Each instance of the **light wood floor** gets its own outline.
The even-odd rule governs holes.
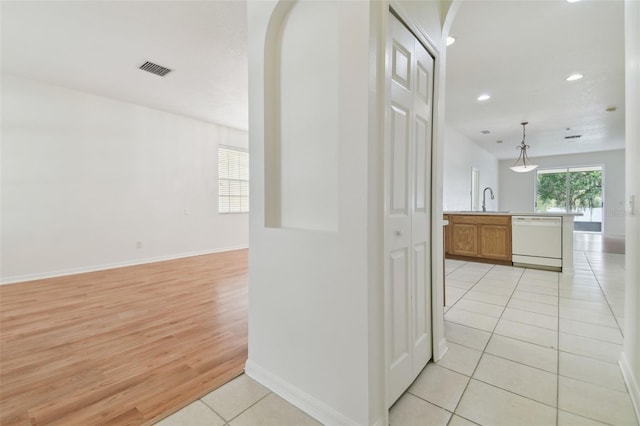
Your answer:
[[[216,388],[242,372],[247,356],[248,250],[240,250],[131,267],[0,286],[0,425],[87,425],[106,424],[129,425],[151,424]]]

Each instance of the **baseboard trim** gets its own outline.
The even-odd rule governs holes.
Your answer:
[[[440,360],[445,355],[448,350],[448,347],[447,342],[445,338],[441,338],[437,344],[437,351],[434,351],[434,362],[436,362]]]
[[[338,412],[324,403],[256,364],[248,359],[245,365],[245,373],[250,377],[302,410],[323,424],[330,425],[358,425],[358,423]],[[377,420],[376,425],[381,424],[381,420]]]
[[[384,426],[389,424],[387,421],[385,424],[385,419],[383,418],[381,418],[374,422],[372,426]]]
[[[51,278],[105,270],[139,265],[183,258],[243,249],[249,248],[246,244],[240,246],[225,247],[215,249],[195,251],[191,252],[174,254],[149,258],[138,259],[130,261],[126,261],[75,268],[39,273],[5,277],[0,279],[0,285],[11,284],[41,279]]]
[[[631,398],[632,403],[636,416],[636,421],[640,421],[640,388],[638,383],[635,378],[626,358],[624,351],[620,356],[619,364],[622,374]]]

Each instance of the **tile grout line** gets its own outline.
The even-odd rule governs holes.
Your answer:
[[[555,349],[548,346],[543,345],[519,338],[504,335],[477,328],[462,324],[453,322],[452,320],[447,322],[452,322],[457,325],[469,328],[491,334],[490,339],[494,335],[517,341],[530,344],[536,346],[549,349]],[[543,330],[552,331],[557,331],[550,329],[534,326],[529,324],[521,323],[517,323],[519,324],[526,325],[531,327],[535,327]],[[481,351],[480,350],[460,343],[452,342],[452,343],[472,349],[477,351]],[[580,355],[584,357],[591,358],[584,355]],[[504,319],[507,321],[511,321],[512,320]],[[583,337],[579,336],[575,335],[578,337]],[[608,343],[607,341],[603,343]],[[605,360],[601,362],[606,362]],[[497,317],[492,317],[495,318]],[[492,355],[494,354],[489,354]],[[578,355],[580,354],[575,354]],[[507,359],[509,358],[504,358]],[[518,361],[513,361],[516,362]],[[522,364],[525,365],[527,364]]]
[[[493,330],[489,339],[482,352],[481,360],[486,352],[486,348],[494,335],[497,327],[512,298],[514,294],[518,288],[522,279],[528,268],[524,268],[522,273],[517,281],[513,291],[507,302],[504,307],[503,312],[500,317]],[[527,396],[519,394],[510,390],[488,383],[478,379],[474,379],[476,380],[503,391],[519,396],[528,400],[536,402],[547,406],[551,408],[556,408],[556,426],[558,426],[558,407],[553,407],[543,402],[539,401]],[[528,343],[535,344],[539,346],[547,348],[547,346],[539,345],[535,343],[522,340],[518,339],[513,339]],[[472,379],[480,363],[480,360],[475,368],[469,381]],[[512,360],[507,360],[524,366],[528,366],[526,364]],[[508,336],[503,336],[497,333],[496,335],[508,338],[511,338]],[[559,339],[559,330],[557,333],[557,339]],[[559,353],[559,349],[555,348],[557,353]],[[559,376],[556,372],[556,377],[560,377]],[[494,356],[494,355],[487,353],[489,355]],[[557,273],[557,278],[559,275]],[[463,398],[461,396],[460,400]],[[545,370],[539,369],[543,371]],[[559,304],[558,309],[559,311]],[[558,320],[559,322],[559,315]],[[466,393],[466,387],[465,390]]]
[[[567,377],[570,379],[584,383],[593,384],[592,383],[566,376],[560,374],[560,352],[566,352],[560,350],[559,346],[560,332],[560,305],[558,302],[558,337],[557,360],[557,379],[556,420],[556,426],[559,426],[559,420],[560,406],[559,402],[560,396],[560,377]],[[577,416],[596,421],[600,421],[571,411],[565,410],[561,410],[568,412]],[[582,253],[587,260],[587,264],[589,265],[590,271],[595,277],[587,256],[585,251]],[[575,355],[584,357],[590,359],[598,360],[584,355],[577,354],[573,354]],[[558,286],[558,298],[560,298],[559,293],[560,289]],[[558,273],[558,280],[560,276]],[[605,362],[607,361],[597,360],[600,361]],[[566,334],[572,334],[571,332]],[[565,353],[571,353],[570,351]],[[601,290],[602,294],[604,292]]]
[[[601,338],[597,338],[589,336],[586,336],[565,331],[562,331],[562,333],[581,338],[591,340],[602,343],[621,346],[623,345],[623,343],[619,343],[613,342],[609,340],[605,340]],[[569,320],[572,321],[579,322],[588,326],[596,326],[607,327],[602,325],[598,324],[583,322],[581,322],[577,320]],[[609,328],[612,330],[618,330],[612,327]]]
[[[478,379],[473,379],[486,384],[495,388],[524,398],[547,406],[551,408],[556,408],[556,426],[559,421],[559,408],[558,404],[559,394],[559,389],[557,390],[556,407],[554,407],[543,402],[529,397],[524,395],[521,395],[517,393],[489,383],[483,381]],[[537,369],[552,374],[554,374],[550,372],[536,367],[528,366],[527,364],[521,363],[516,361],[490,354],[485,352],[489,342],[495,333],[494,334],[496,326],[492,332],[487,343],[482,351],[481,357],[486,353],[493,356],[522,365]],[[560,353],[559,346],[559,323],[558,325],[557,344],[558,348],[555,348],[557,353],[557,367],[558,371],[556,372],[557,382],[559,382],[559,351]],[[455,409],[454,410],[453,414],[463,417],[455,413],[455,410],[457,410],[461,400],[465,393],[471,380],[477,369],[479,362],[478,364],[469,378],[469,382],[465,388]],[[519,285],[522,277],[526,271],[526,268],[525,268],[512,293],[513,294]],[[542,345],[538,345],[534,343],[519,339],[513,339],[543,347],[548,348],[547,346]],[[560,308],[558,303],[558,323],[560,319],[559,314]],[[505,306],[503,312],[507,307],[511,299],[510,296],[509,300]],[[496,335],[508,338],[512,338],[513,337],[504,336],[497,334]],[[474,328],[461,324],[457,324],[463,326],[470,328]],[[576,379],[572,379],[574,380],[583,382],[582,380]],[[560,289],[558,285],[558,298]],[[559,275],[558,273],[557,278],[559,282]],[[586,358],[595,359],[595,358],[586,357]],[[454,370],[449,370],[451,371],[458,372]],[[503,318],[501,316],[499,320]],[[589,383],[588,381],[583,383]],[[474,349],[473,347],[469,349]],[[446,366],[442,368],[447,368]],[[577,415],[576,413],[571,413]],[[579,415],[581,417],[585,416]],[[487,330],[480,330],[483,331]],[[481,329],[476,329],[479,330]],[[465,345],[460,345],[463,346]],[[601,361],[604,362],[606,361]],[[613,390],[615,389],[610,389]],[[587,418],[589,417],[584,417]]]
[[[212,407],[207,404],[204,400],[200,399],[199,400],[212,411],[225,421],[225,425],[229,424],[240,416],[263,400],[271,394],[274,392],[270,391],[268,393],[247,407],[236,415],[230,419],[228,420],[225,418]]]
[[[495,334],[499,336],[545,348],[550,348],[544,345],[519,338],[495,333],[484,329],[478,328],[451,320],[444,320],[460,327],[464,327],[487,333]],[[487,316],[496,319],[502,319],[530,327],[534,327],[543,330],[559,332],[561,331],[557,330],[519,321],[512,319],[503,318],[466,310],[462,308],[457,308],[466,312]],[[588,336],[562,331],[562,333],[580,338],[602,343],[621,346],[622,344]],[[612,363],[601,359],[578,353],[571,352],[563,349],[562,352],[568,353],[591,359],[596,360],[610,364]],[[614,330],[618,329],[595,323],[591,323],[569,319],[569,320],[591,326],[598,326],[610,328]],[[555,316],[513,308],[508,309],[519,310],[523,312],[538,314],[547,316],[552,318]],[[452,342],[458,345],[466,347],[470,349],[480,350],[462,343]]]
[[[469,377],[469,379],[452,413],[457,415],[456,413],[464,396],[468,389],[469,385],[473,379],[473,376],[477,370],[478,367],[488,345],[492,338],[500,320],[503,315],[501,314],[488,339],[483,348],[479,359],[473,371]],[[513,290],[503,309],[503,314],[520,281],[526,270],[526,268],[524,268],[521,273],[517,280]],[[483,276],[483,277],[487,275],[495,266],[494,264]],[[477,285],[477,283],[473,286]],[[451,418],[449,422],[450,424]]]
[[[469,291],[473,288],[493,269],[495,265],[493,266],[492,266],[471,286],[451,305],[447,311],[454,307]],[[447,423],[448,426],[450,424],[452,420],[454,415],[457,415],[456,411],[466,391],[471,380],[471,376],[469,376],[469,379],[457,403],[452,412],[452,414]],[[464,264],[457,268],[456,270],[460,269]],[[485,343],[485,348],[488,343],[488,339],[486,345]],[[468,261],[467,264],[469,263]],[[484,348],[483,351],[484,353]]]
[[[549,305],[552,306],[556,306],[558,314],[557,316],[558,320],[557,341],[556,339],[557,344],[555,349],[557,354],[557,361],[556,363],[557,369],[556,373],[558,389],[557,387],[556,407],[553,406],[529,397],[503,388],[483,381],[478,379],[474,379],[473,377],[479,365],[479,361],[478,364],[469,378],[469,381],[466,386],[453,412],[449,422],[450,423],[454,415],[466,418],[455,412],[459,407],[461,401],[464,395],[467,390],[471,380],[476,380],[483,383],[495,388],[518,396],[547,406],[551,408],[555,408],[556,412],[556,424],[560,423],[559,422],[559,382],[560,378],[559,365],[560,350],[559,348],[560,328],[559,323],[560,319],[559,310],[560,312],[559,300],[558,301],[558,305]],[[490,354],[486,351],[488,344],[494,335],[496,335],[520,341],[527,343],[536,345],[542,347],[548,348],[548,346],[541,345],[531,342],[507,336],[503,336],[495,333],[495,329],[497,328],[497,323],[490,335],[488,340],[481,352],[481,358],[485,353],[512,362],[529,367],[552,374],[554,374],[546,370],[531,366],[520,362],[494,355]],[[451,322],[459,326],[481,331],[486,332],[488,330],[477,329],[474,327],[469,326],[465,324],[456,323],[452,321]],[[517,290],[526,271],[526,267],[518,280],[512,294]],[[606,363],[606,361],[594,358],[579,354],[575,354],[575,355]],[[559,299],[560,287],[559,282],[560,278],[560,274],[556,274],[556,279],[558,286],[558,299]],[[503,308],[503,313],[505,312],[512,298],[511,296]],[[593,384],[582,380],[569,377],[570,379],[585,383]],[[456,373],[461,374],[460,372],[451,369],[443,366],[442,368],[452,371]],[[590,418],[578,413],[571,413],[573,414],[590,419]],[[460,345],[472,349],[477,350],[476,348],[472,348],[464,345]],[[501,315],[497,322],[503,319]],[[615,389],[611,389],[609,390],[620,392]],[[575,335],[580,337],[589,338],[583,336]],[[477,283],[468,290],[471,290]],[[544,314],[533,312],[534,313],[544,315]],[[522,323],[530,326],[531,324]],[[486,302],[479,302],[482,303],[488,303]],[[599,340],[597,339],[590,339],[593,340]],[[414,395],[415,396],[419,398],[418,396]],[[570,334],[574,333],[567,333]]]
[[[592,263],[589,258],[585,250],[584,255],[589,266],[590,270],[594,277],[602,294],[613,317],[618,327],[618,328],[624,338],[624,332],[612,308],[608,298],[605,291],[603,290],[602,286],[598,277],[593,270]]]
[[[445,276],[448,275],[449,275],[454,272],[461,268],[466,264],[470,262],[460,261],[461,263],[460,265],[447,273],[446,272],[446,266],[445,269]]]
[[[540,401],[513,391],[511,390],[506,389],[494,384],[475,378],[474,379],[474,380],[500,390],[520,397],[547,407],[554,409],[558,408],[545,402]],[[511,361],[514,362],[516,361]]]
[[[449,306],[445,313],[452,309],[459,301],[463,298],[483,279],[487,276],[487,274],[497,266],[501,265],[492,265],[484,274],[467,289],[464,292],[453,304],[454,305]],[[473,299],[469,299],[469,300],[481,303],[484,303],[494,305],[492,303],[479,301]],[[518,279],[518,282],[522,276],[524,272],[525,268],[522,268],[523,270]],[[478,312],[469,311],[462,308],[458,307],[458,309],[464,310],[467,312],[471,312],[476,313]],[[456,270],[461,268],[463,265],[456,269]],[[486,329],[482,331],[488,332]],[[502,306],[500,305],[495,305],[496,306]],[[506,302],[508,303],[510,299]],[[486,315],[485,313],[481,315]],[[466,262],[469,263],[471,262]],[[516,285],[517,287],[517,282]],[[513,295],[513,290],[512,293]],[[473,328],[475,327],[470,327]]]
[[[460,396],[456,405],[452,411],[452,414],[447,423],[447,425],[450,425],[454,415],[457,415],[456,412],[463,397],[467,390],[473,374],[473,371],[471,375],[468,380],[463,391]],[[489,273],[494,267],[493,265],[488,271],[484,274],[455,301],[454,304],[449,307],[449,310],[455,306],[471,289],[477,285],[479,281]],[[490,336],[485,345],[483,349],[482,353],[484,353],[484,349],[488,343]],[[475,367],[474,370],[475,373]]]
[[[556,343],[557,341],[556,350],[557,355],[556,362],[557,370],[556,374],[557,378],[557,388],[556,407],[549,406],[552,408],[556,408],[556,425],[560,424],[559,423],[559,411],[566,411],[570,413],[586,419],[596,420],[583,414],[565,410],[560,410],[559,403],[559,396],[560,390],[559,383],[561,374],[560,373],[560,368],[559,364],[560,360],[560,351],[559,347],[560,335],[560,303],[561,295],[560,278],[561,278],[560,274],[556,274],[556,281],[558,285],[557,290],[557,298],[558,302],[557,307],[557,321],[558,325],[557,336]],[[473,377],[479,365],[479,361],[472,373],[466,386],[460,397],[451,417],[448,423],[450,424],[453,418],[453,415],[456,415],[466,419],[466,418],[455,413],[458,409],[461,401],[464,396]],[[489,383],[484,382],[480,379],[479,381],[488,385],[507,392],[523,397],[532,401],[538,402],[544,405],[548,405],[542,402],[523,395],[519,395],[519,394]],[[588,266],[590,268],[589,273],[584,275],[590,276],[594,276],[599,287],[601,294],[604,294],[600,281],[593,270],[589,261]],[[498,334],[494,333],[498,323],[496,325],[491,332],[488,340],[481,352],[481,358],[486,353],[486,349],[493,336]],[[473,327],[466,324],[461,324],[450,321],[458,326],[480,331],[487,332],[487,330],[477,329]],[[575,354],[575,355],[608,364],[612,364],[602,360],[581,354]],[[513,295],[520,285],[526,269],[525,269],[521,275],[513,291],[511,296]],[[566,333],[573,335],[583,338],[597,341],[601,341],[605,343],[616,343],[603,341],[599,339],[595,339],[591,337],[577,335],[572,333]],[[503,313],[498,320],[498,322],[503,319],[502,316],[506,310],[512,298],[510,297],[503,309]],[[591,384],[593,385],[593,383],[574,378],[567,376],[562,376],[581,382]],[[531,344],[536,344],[531,342],[527,342],[526,340],[516,339],[508,336],[504,336],[504,337],[522,341]],[[467,292],[466,290],[465,295],[480,282],[478,280]],[[611,306],[605,294],[605,299],[607,302],[610,311],[612,311]],[[594,323],[584,323],[589,324],[596,326],[604,326],[606,325]],[[515,362],[522,365],[528,365],[522,363],[504,358],[505,359],[512,362]],[[613,391],[624,393],[616,389],[606,387]],[[616,321],[616,324],[619,324],[618,319],[613,315]],[[546,315],[538,312],[532,312],[537,314]],[[458,299],[460,300],[465,296],[463,295]],[[539,345],[538,346],[546,347],[548,346]],[[586,253],[583,253],[586,259]],[[607,327],[610,328],[615,329],[615,327]],[[458,373],[460,373],[454,370],[450,370]],[[573,353],[571,352],[562,351],[568,353]],[[471,349],[478,349],[469,347]],[[486,302],[479,302],[482,303],[488,303]],[[573,299],[572,297],[567,299]],[[460,346],[468,347],[464,345]],[[545,371],[545,370],[539,369]]]
[[[489,304],[495,306],[500,306],[504,309],[499,317],[494,316],[478,312],[468,310],[458,306],[458,309],[468,312],[495,318],[499,321],[503,319],[502,317],[507,308],[550,317],[554,317],[554,315],[550,315],[543,313],[517,308],[509,308],[508,305],[519,285],[522,277],[527,268],[523,268],[523,271],[514,288],[510,297],[504,306],[494,304],[487,302],[478,301],[471,299],[467,299],[475,302]],[[490,331],[470,326],[466,324],[460,323],[450,320],[444,320],[454,324],[476,330],[479,330],[487,333],[491,333],[490,338],[494,335],[495,327]],[[514,322],[532,327],[536,327],[545,330],[555,331],[559,334],[559,324],[558,326],[558,330],[551,329],[515,320],[505,318],[505,320]],[[520,339],[515,337],[496,334],[496,335],[527,343],[546,348],[549,346],[542,345],[529,341]],[[567,333],[579,337],[588,338],[592,340],[597,340],[606,343],[616,344],[615,343],[583,336],[571,333]],[[559,311],[559,301],[558,305],[554,305],[542,302],[537,302],[545,305],[557,307]],[[464,296],[463,294],[450,308],[454,307]],[[475,287],[476,282],[468,291]],[[527,300],[525,299],[514,298],[518,300]],[[478,350],[478,349],[470,347],[468,348]],[[559,322],[559,312],[557,316]],[[462,346],[469,347],[465,345],[459,344]],[[559,276],[555,280],[559,280]]]
[[[453,304],[454,305],[449,306],[449,310],[452,308],[472,289],[486,276],[493,267],[492,267],[479,278],[466,290],[464,292]]]

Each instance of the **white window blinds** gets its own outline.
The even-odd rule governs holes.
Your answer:
[[[248,153],[246,150],[224,147],[218,147],[218,209],[219,213],[245,213],[249,211],[249,176]]]

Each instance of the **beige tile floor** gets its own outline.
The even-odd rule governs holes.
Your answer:
[[[624,255],[575,251],[575,273],[571,274],[447,260],[446,279],[445,334],[449,348],[442,360],[428,365],[407,391],[390,410],[391,426],[440,425],[531,425],[639,425],[617,363],[623,342]],[[158,423],[162,426],[231,425],[289,425],[293,426],[318,424],[315,420],[248,377],[243,375]]]

